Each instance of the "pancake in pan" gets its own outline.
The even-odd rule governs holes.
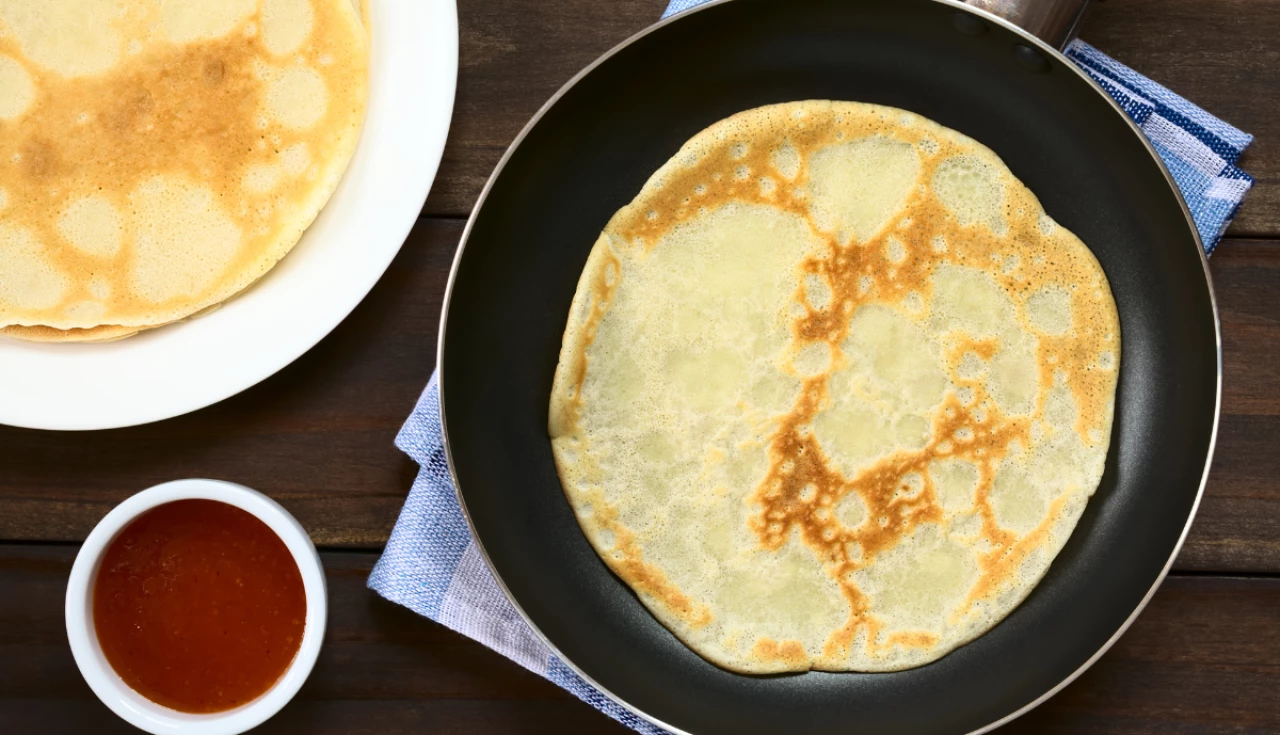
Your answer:
[[[931,662],[995,626],[1031,592],[1071,533],[1101,478],[1110,437],[1121,341],[1116,307],[1100,265],[1081,241],[1056,223],[994,153],[974,140],[907,111],[849,102],[808,101],[757,108],[721,121],[694,137],[611,219],[591,252],[572,304],[552,391],[549,427],[556,464],[569,501],[594,549],[663,624],[710,662],[745,673],[899,670]]]
[[[0,0],[0,332],[21,338],[63,341],[117,338],[196,314],[220,303],[259,279],[294,246],[333,192],[354,151],[365,111],[368,80],[368,44],[361,20],[351,0],[224,0],[180,3],[157,0]]]

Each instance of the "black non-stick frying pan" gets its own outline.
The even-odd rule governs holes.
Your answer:
[[[440,341],[441,395],[451,468],[473,530],[500,582],[533,627],[579,672],[635,712],[669,728],[694,733],[966,733],[987,730],[1034,706],[1080,673],[1123,632],[1163,578],[1194,514],[1212,453],[1221,387],[1218,324],[1204,253],[1182,200],[1148,143],[1108,96],[1049,46],[990,15],[938,0],[725,0],[658,25],[615,49],[564,88],[527,127],[499,166],[474,212],[454,266]],[[987,144],[1038,197],[1049,214],[1084,240],[1102,264],[1119,308],[1123,344],[1114,430],[1104,478],[1068,543],[1029,598],[993,630],[934,663],[898,673],[826,673],[757,677],[733,674],[704,661],[659,624],[595,554],[581,531],[558,482],[546,429],[549,391],[572,295],[591,246],[607,220],[684,141],[716,120],[761,104],[816,98],[874,102],[915,111]]]

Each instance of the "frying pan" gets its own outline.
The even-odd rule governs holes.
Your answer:
[[[521,133],[493,175],[468,224],[451,276],[440,338],[441,399],[450,467],[473,532],[500,583],[530,624],[574,670],[631,710],[671,730],[699,733],[861,732],[878,733],[968,733],[989,730],[1038,704],[1078,675],[1115,641],[1154,592],[1181,544],[1202,492],[1215,439],[1220,391],[1218,316],[1201,243],[1181,197],[1148,142],[1105,93],[1048,44],[991,14],[947,0],[722,0],[652,27],[611,51],[564,87]],[[548,397],[571,298],[591,246],[607,220],[684,141],[713,122],[756,105],[813,98],[865,101],[910,109],[989,145],[1042,201],[1047,212],[1089,245],[1106,271],[1118,307],[1123,338],[1113,436],[1103,480],[1065,548],[1028,599],[990,632],[927,666],[895,673],[817,673],[756,678],[727,672],[701,659],[657,622],[591,549],[562,493],[547,435]]]

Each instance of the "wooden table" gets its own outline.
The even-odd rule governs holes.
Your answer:
[[[492,167],[525,121],[571,75],[611,46],[656,19],[667,0],[460,0],[461,69],[450,145],[421,219],[397,259],[365,302],[324,341],[293,365],[249,391],[192,415],[123,431],[71,434],[0,428],[0,709],[0,733],[123,732],[130,729],[94,698],[77,671],[66,641],[62,610],[65,582],[79,542],[111,507],[138,490],[168,479],[201,476],[235,480],[269,493],[295,514],[322,549],[332,599],[327,642],[303,692],[262,732],[351,733],[626,732],[621,726],[489,650],[373,595],[364,586],[417,469],[391,443],[432,370],[437,323],[446,275],[467,214]],[[1097,665],[1048,703],[1005,729],[1010,733],[1280,733],[1280,240],[1280,4],[1263,0],[1115,0],[1097,7],[1082,35],[1093,44],[1258,137],[1242,162],[1258,183],[1211,262],[1224,326],[1224,406],[1217,454],[1199,516],[1168,580],[1135,625]]]

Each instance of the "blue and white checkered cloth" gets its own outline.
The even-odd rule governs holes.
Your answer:
[[[368,581],[368,586],[383,596],[476,640],[564,688],[601,711],[639,732],[657,735],[666,732],[631,712],[589,685],[553,653],[525,623],[494,580],[468,530],[446,465],[439,413],[437,378],[433,376],[395,442],[422,467],[384,552]],[[1211,253],[1254,180],[1234,164],[1253,138],[1080,41],[1075,41],[1066,54],[1106,90],[1137,123],[1152,142],[1176,180],[1188,204],[1207,250]],[[663,17],[699,5],[706,0],[673,0]]]

